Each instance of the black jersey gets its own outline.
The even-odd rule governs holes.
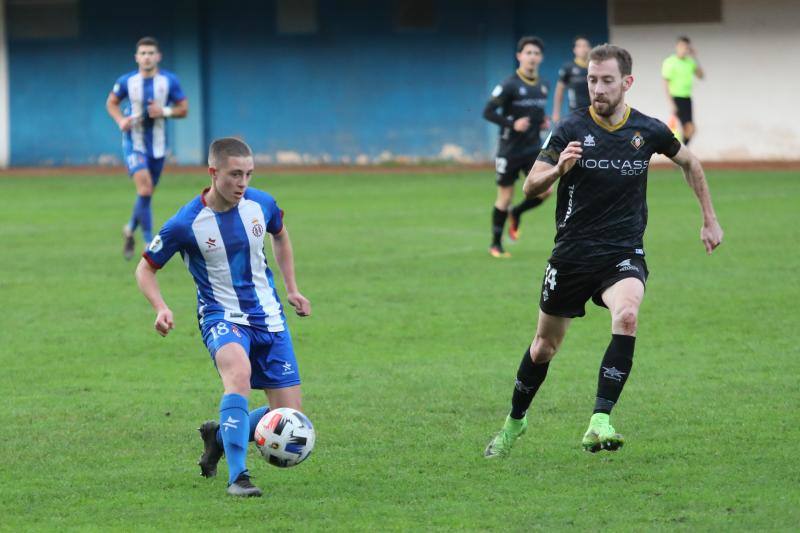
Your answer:
[[[581,263],[594,263],[599,257],[622,253],[644,255],[643,236],[647,221],[646,191],[649,162],[653,153],[660,153],[672,158],[679,151],[681,144],[664,123],[628,107],[623,120],[612,128],[600,124],[591,108],[580,109],[564,118],[546,140],[538,159],[553,165],[557,164],[560,153],[570,141],[579,141],[583,149],[582,157],[571,170],[561,177],[557,191],[556,223],[557,229],[553,254],[554,258]]]
[[[569,111],[574,111],[580,108],[590,106],[590,100],[587,81],[588,71],[588,65],[582,65],[574,61],[571,61],[564,64],[559,71],[559,80],[564,84],[567,91]]]
[[[512,159],[522,158],[536,154],[541,145],[540,132],[545,120],[545,109],[547,102],[548,87],[546,82],[540,79],[532,80],[517,72],[496,86],[489,101],[485,107],[483,115],[485,119],[501,126],[500,135],[497,152],[497,157]],[[530,127],[524,132],[518,132],[513,129],[514,121],[527,116],[530,120]]]

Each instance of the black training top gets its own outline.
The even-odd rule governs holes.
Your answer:
[[[559,79],[565,86],[567,91],[569,111],[574,111],[580,108],[590,106],[590,100],[587,81],[588,71],[588,65],[581,65],[573,60],[564,64],[559,71]]]
[[[557,228],[553,258],[580,263],[593,263],[600,257],[628,252],[644,256],[643,237],[647,221],[646,187],[649,162],[654,152],[674,157],[682,146],[664,123],[628,107],[622,122],[612,127],[600,124],[592,108],[579,109],[562,120],[547,138],[537,159],[556,166],[561,152],[570,141],[580,141],[583,149],[582,157],[571,170],[560,178],[557,191],[556,224]]]
[[[501,126],[497,153],[497,157],[515,159],[535,155],[541,146],[540,131],[545,120],[545,109],[547,102],[548,87],[546,82],[540,79],[530,79],[517,72],[495,87],[483,113],[485,119]],[[530,127],[524,132],[518,132],[513,129],[514,121],[527,116],[530,120]]]

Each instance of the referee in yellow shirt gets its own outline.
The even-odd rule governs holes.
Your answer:
[[[662,65],[662,76],[665,81],[665,86],[672,110],[677,117],[681,124],[684,143],[688,145],[695,131],[692,115],[692,105],[691,96],[694,76],[703,80],[704,72],[700,66],[690,40],[687,36],[680,36],[677,41],[674,54],[665,59]]]

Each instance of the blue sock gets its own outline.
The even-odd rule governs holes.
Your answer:
[[[254,432],[258,423],[265,414],[270,410],[269,406],[263,406],[253,410],[249,414],[249,442],[254,441]],[[222,431],[222,427],[221,425],[216,434],[216,437],[218,444],[223,445]]]
[[[137,195],[137,199],[134,204],[130,220],[128,224],[128,228],[133,232],[137,229],[138,225],[138,216],[139,202],[139,198]]]
[[[138,196],[134,210],[134,214],[141,227],[146,247],[151,242],[152,238],[152,214],[150,206],[151,202],[151,196]]]
[[[229,484],[233,483],[239,475],[247,470],[245,464],[248,440],[249,426],[248,399],[238,394],[224,394],[221,400],[220,407],[220,423],[224,450],[229,469]]]

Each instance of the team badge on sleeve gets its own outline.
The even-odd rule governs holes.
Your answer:
[[[632,139],[631,138],[631,143],[634,148],[638,150],[645,142],[639,131],[636,131]]]
[[[149,252],[155,253],[159,252],[163,247],[163,242],[158,233],[153,239],[150,244],[148,248]]]

